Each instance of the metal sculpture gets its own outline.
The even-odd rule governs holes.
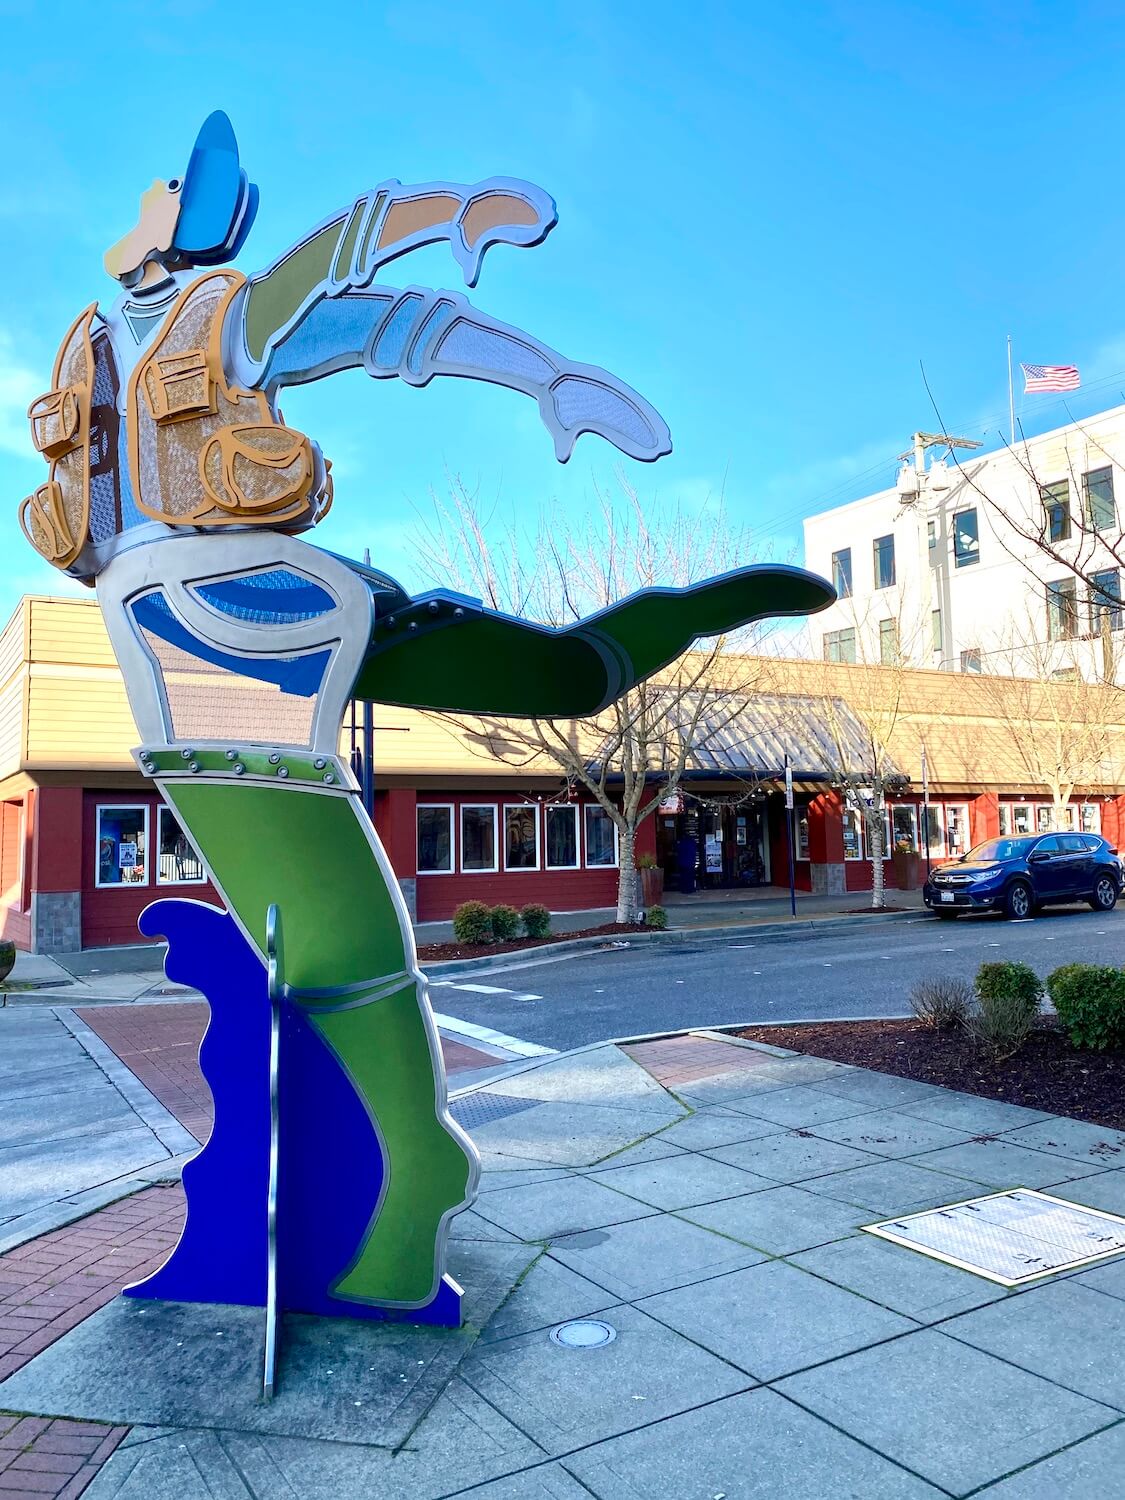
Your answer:
[[[420,386],[441,375],[485,380],[534,397],[562,462],[582,432],[597,433],[633,459],[654,460],[671,449],[666,424],[644,399],[606,371],[567,360],[529,335],[478,312],[460,293],[383,285],[380,270],[418,245],[446,240],[471,286],[491,245],[537,245],[556,223],[554,203],[531,184],[499,177],[470,186],[384,182],[316,227],[265,270],[248,278],[225,266],[246,241],[258,205],[225,114],[205,121],[182,179],[156,183],[142,196],[139,222],[104,258],[123,290],[107,309],[91,303],[63,338],[50,391],[29,408],[34,443],[50,465],[48,481],[20,506],[22,529],[44,558],[95,587],[143,742],[135,756],[192,839],[227,910],[188,900],[160,900],[141,916],[142,932],[169,939],[168,974],[203,989],[213,1011],[200,1056],[217,1110],[211,1140],[183,1172],[189,1211],[181,1241],[164,1266],[130,1294],[457,1323],[461,1291],[443,1269],[448,1221],[472,1200],[479,1166],[473,1145],[448,1113],[440,1048],[401,893],[338,746],[342,716],[350,697],[469,712],[568,715],[590,714],[693,642],[763,616],[810,613],[834,597],[824,581],[789,567],[751,567],[683,591],[651,589],[568,629],[553,630],[486,610],[478,600],[438,591],[412,599],[393,579],[296,539],[325,516],[333,498],[330,466],[314,442],[282,421],[276,402],[282,389],[352,367]]]

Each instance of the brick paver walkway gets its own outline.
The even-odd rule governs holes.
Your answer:
[[[5,1500],[32,1497],[36,1500],[72,1500],[83,1492],[129,1429],[88,1422],[0,1414],[0,1495]]]
[[[208,1007],[202,1002],[89,1007],[75,1013],[102,1039],[150,1091],[201,1143],[209,1136],[213,1117],[212,1098],[198,1068],[198,1051],[207,1023]],[[496,1065],[496,1058],[469,1046],[443,1037],[441,1045],[449,1074]]]
[[[671,1088],[676,1085],[729,1071],[748,1070],[771,1060],[769,1055],[704,1037],[685,1035],[676,1037],[622,1046],[622,1050],[643,1068],[662,1085]]]

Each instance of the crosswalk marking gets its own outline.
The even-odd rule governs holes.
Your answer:
[[[506,988],[452,980],[446,981],[430,981],[429,990],[449,988],[456,991],[487,995],[503,996],[519,1002],[531,1002],[541,1000],[542,995],[526,992],[518,992]]]

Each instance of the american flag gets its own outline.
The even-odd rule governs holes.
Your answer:
[[[1078,368],[1072,365],[1037,365],[1020,363],[1025,379],[1025,394],[1057,392],[1079,389],[1080,379]]]

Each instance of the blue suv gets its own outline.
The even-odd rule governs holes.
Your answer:
[[[1105,839],[1095,834],[1061,833],[995,838],[982,843],[958,859],[934,869],[923,888],[924,903],[941,919],[951,919],[969,910],[1000,910],[1013,919],[1030,918],[1039,906],[1086,900],[1095,911],[1110,911],[1115,905],[1121,890],[1122,872],[1117,856]]]

